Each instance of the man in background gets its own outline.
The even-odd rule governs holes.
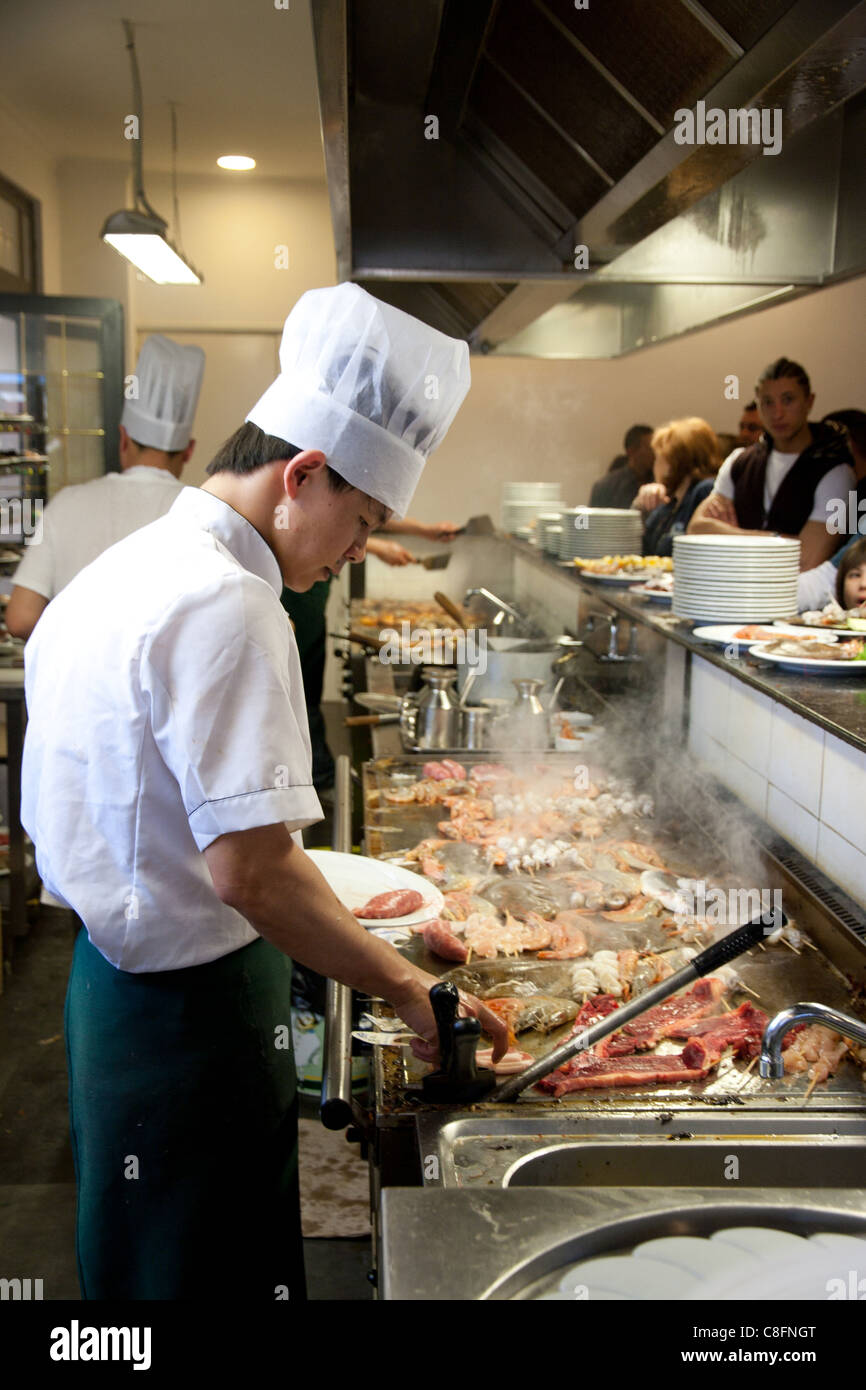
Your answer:
[[[757,443],[725,461],[716,478],[714,490],[695,512],[687,530],[692,534],[777,534],[801,540],[800,570],[810,570],[828,560],[839,546],[841,537],[827,526],[833,500],[846,497],[856,483],[845,430],[835,423],[809,422],[809,414],[815,399],[807,373],[800,364],[782,356],[767,366],[757,382],[757,400],[765,432]]]
[[[120,472],[111,472],[87,483],[63,488],[44,510],[42,540],[28,547],[13,579],[13,591],[6,612],[6,625],[12,636],[28,639],[48,603],[84,568],[106,549],[169,511],[182,487],[179,477],[195,446],[192,430],[205,367],[205,353],[197,346],[182,346],[161,335],[150,335],[143,344],[136,369],[137,398],[124,401],[120,427]]]
[[[654,427],[637,423],[629,428],[624,438],[625,460],[621,466],[615,467],[616,459],[607,474],[593,484],[589,506],[623,509],[630,509],[642,484],[653,481],[654,456],[650,441]]]

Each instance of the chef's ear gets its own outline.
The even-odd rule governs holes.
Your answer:
[[[290,498],[295,499],[299,490],[307,480],[325,467],[326,463],[326,456],[321,451],[311,450],[306,450],[299,453],[284,463],[282,475],[283,489]]]

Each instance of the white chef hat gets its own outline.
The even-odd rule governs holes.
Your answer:
[[[300,448],[322,450],[330,466],[342,477],[401,516],[405,515],[429,453],[442,441],[470,386],[468,347],[374,297],[355,284],[344,283],[336,287],[309,291],[301,297],[286,320],[280,348],[281,372],[245,418],[267,433]]]
[[[168,452],[184,449],[189,444],[205,366],[205,355],[201,347],[181,345],[161,335],[149,335],[142,346],[136,369],[137,399],[124,400],[121,423],[134,441],[144,446]]]

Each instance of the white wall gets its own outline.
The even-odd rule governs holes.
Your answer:
[[[137,328],[144,331],[205,328],[254,332],[278,332],[296,299],[309,288],[335,284],[336,266],[326,185],[258,179],[242,182],[245,175],[226,173],[209,177],[183,177],[178,185],[184,253],[205,276],[202,287],[159,287],[144,279],[135,282],[133,310]],[[149,200],[160,214],[170,218],[172,203],[169,181],[164,175],[145,179]],[[288,269],[275,268],[275,246],[288,246]]]
[[[561,481],[568,504],[587,502],[591,484],[621,449],[624,430],[634,421],[656,425],[681,415],[703,415],[717,430],[735,432],[740,404],[724,399],[724,376],[734,372],[740,377],[742,402],[751,399],[755,375],[768,362],[783,353],[804,363],[816,392],[815,417],[840,407],[866,408],[866,386],[863,379],[862,325],[866,319],[866,276],[615,360],[567,361],[472,357],[472,388],[445,441],[426,468],[413,502],[412,513],[428,519],[446,517],[458,519],[485,510],[498,520],[502,480],[545,479]]]

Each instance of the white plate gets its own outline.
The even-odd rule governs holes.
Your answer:
[[[810,674],[847,675],[866,677],[866,660],[824,660],[806,657],[789,657],[771,653],[766,649],[770,644],[762,643],[751,647],[748,654],[758,659],[774,663],[786,668]]]
[[[439,889],[422,876],[397,866],[363,856],[318,849],[305,851],[323,875],[338,898],[351,911],[362,906],[376,894],[399,889],[413,889],[423,894],[424,902],[414,913],[398,918],[376,919],[358,919],[362,925],[389,930],[398,927],[419,925],[439,916],[444,906],[443,896]]]
[[[772,626],[786,629],[790,628],[799,632],[807,632],[819,636],[835,635],[845,638],[866,637],[866,632],[859,632],[849,628],[833,627],[824,627],[798,622],[775,619]]]
[[[625,574],[605,574],[589,573],[582,571],[581,577],[598,583],[619,586],[631,586],[640,580],[642,575],[646,576],[650,571],[635,571]]]
[[[638,583],[630,585],[628,592],[643,596],[650,600],[651,602],[668,605],[672,602],[673,594],[672,590],[665,591],[652,589],[643,584]]]
[[[726,646],[732,644],[746,645],[751,639],[737,638],[735,634],[745,626],[758,626],[759,624],[736,623],[732,624],[705,626],[693,629],[691,636],[721,646]],[[778,630],[781,635],[798,634],[802,629],[778,625]],[[760,626],[770,626],[761,623]]]

